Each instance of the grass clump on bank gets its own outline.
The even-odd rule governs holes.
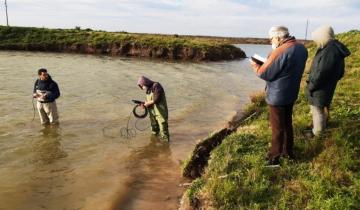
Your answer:
[[[0,49],[7,50],[27,50],[65,52],[93,53],[131,56],[189,60],[228,60],[245,57],[245,53],[241,49],[237,48],[226,41],[222,41],[216,39],[189,37],[174,35],[136,34],[124,32],[114,32],[94,31],[90,29],[83,30],[78,27],[75,29],[54,29],[27,27],[12,27],[0,26]]]
[[[338,84],[333,101],[330,114],[330,121],[326,132],[320,137],[309,139],[302,135],[302,131],[307,128],[311,122],[310,110],[304,94],[304,85],[294,108],[293,120],[295,140],[294,151],[297,157],[295,161],[282,160],[281,168],[265,168],[265,158],[271,137],[271,131],[269,126],[267,106],[263,103],[258,103],[248,109],[256,109],[262,113],[239,128],[237,132],[223,140],[222,144],[212,151],[211,158],[203,176],[197,179],[194,186],[190,186],[188,193],[191,203],[196,203],[196,208],[215,209],[294,209],[335,210],[360,209],[360,80],[360,31],[351,31],[347,33],[340,34],[336,37],[348,46],[352,53],[350,57],[346,59],[346,75]],[[313,45],[310,49],[310,58],[314,57],[315,49]]]
[[[108,44],[116,42],[136,42],[143,45],[151,46],[155,45],[161,47],[166,47],[179,45],[186,46],[204,47],[205,48],[212,45],[220,45],[220,42],[203,41],[187,38],[180,38],[177,36],[170,36],[138,34],[133,34],[125,32],[114,32],[94,31],[90,29],[53,29],[29,27],[12,27],[0,26],[0,31],[1,45],[21,43],[30,44],[44,44],[44,45],[53,43],[74,44],[86,44],[90,43],[95,45]]]

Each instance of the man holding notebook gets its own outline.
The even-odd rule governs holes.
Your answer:
[[[268,165],[280,165],[280,157],[294,158],[293,149],[293,140],[292,113],[294,103],[297,99],[300,87],[300,83],[305,66],[308,54],[304,45],[296,41],[295,37],[289,35],[289,32],[287,28],[283,26],[274,26],[269,31],[269,36],[273,50],[263,64],[258,62],[254,59],[251,60],[251,64],[258,77],[266,81],[266,101],[269,107],[271,128],[272,130],[272,138],[270,151],[268,153]]]

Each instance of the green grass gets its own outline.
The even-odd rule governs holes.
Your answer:
[[[212,39],[183,37],[176,35],[163,35],[141,34],[133,34],[125,32],[113,32],[95,31],[88,29],[83,30],[79,28],[73,29],[50,29],[44,28],[22,27],[12,27],[0,26],[0,46],[17,45],[23,45],[34,44],[48,46],[46,45],[59,44],[69,45],[76,44],[91,44],[97,46],[127,43],[135,43],[141,46],[172,47],[182,46],[183,47],[190,47],[198,49],[208,49],[215,46],[229,46],[228,42]]]
[[[320,137],[309,139],[304,137],[301,132],[308,127],[311,122],[311,117],[309,107],[305,97],[303,86],[298,100],[294,108],[294,124],[295,142],[294,149],[297,157],[296,161],[282,160],[282,168],[274,169],[266,168],[264,158],[268,149],[271,136],[268,119],[268,113],[266,105],[258,101],[247,110],[257,109],[261,114],[239,128],[238,132],[226,138],[221,145],[212,152],[209,164],[203,176],[197,179],[194,185],[190,187],[187,194],[191,200],[201,199],[206,204],[205,208],[224,209],[292,209],[337,210],[360,209],[360,81],[360,31],[352,31],[337,35],[339,40],[345,43],[353,54],[346,59],[346,76],[339,82],[332,105],[331,117],[327,131]],[[309,50],[311,59],[316,49],[311,45]]]
[[[116,32],[94,31],[90,29],[81,30],[78,26],[74,29],[54,29],[27,27],[12,27],[0,26],[0,50],[7,50],[45,51],[56,52],[69,52],[93,54],[103,54],[154,58],[180,60],[209,61],[230,60],[244,58],[246,55],[242,50],[232,45],[229,39],[198,37],[171,35],[149,34],[142,34],[122,32]]]

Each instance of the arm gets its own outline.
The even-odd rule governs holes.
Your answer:
[[[36,86],[37,88],[38,80],[36,80],[34,84],[33,91],[33,98],[37,98],[38,96],[37,92],[36,94],[37,89]]]
[[[36,94],[36,89],[38,82],[38,80],[36,80],[34,84],[33,90],[33,94]]]
[[[262,65],[258,68],[256,72],[259,77],[266,81],[272,81],[276,79],[283,69],[287,59],[287,57],[284,53],[280,55],[276,53],[272,53],[267,61]]]
[[[58,98],[60,95],[60,91],[56,82],[53,82],[50,87],[50,93],[46,95],[46,98],[50,100],[54,100]]]

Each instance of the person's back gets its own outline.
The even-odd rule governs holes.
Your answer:
[[[266,62],[259,70],[260,75],[259,76],[267,82],[267,103],[273,105],[286,105],[294,103],[297,99],[300,88],[300,83],[305,66],[308,54],[306,49],[303,44],[297,42],[294,37],[289,37],[283,41],[281,45],[272,52],[268,58],[269,62]]]
[[[313,63],[311,67],[309,76],[308,81],[308,90],[312,93],[319,90],[329,90],[333,92],[337,83],[344,75],[345,61],[344,62],[345,57],[349,56],[350,54],[349,50],[342,43],[337,40],[330,40],[323,48],[319,48],[313,60]],[[329,100],[322,102],[313,102],[319,106],[329,106],[331,101],[330,97]]]
[[[147,93],[147,101],[154,101],[153,108],[155,112],[160,114],[164,119],[168,120],[168,110],[165,92],[162,86],[159,82],[154,82],[154,83],[151,88]]]
[[[294,158],[293,149],[293,135],[292,118],[293,106],[298,96],[302,76],[305,66],[308,54],[306,49],[303,44],[297,42],[295,38],[290,36],[287,28],[283,26],[275,26],[269,29],[269,37],[271,41],[273,50],[266,61],[261,65],[252,61],[251,64],[254,70],[259,77],[266,81],[266,101],[269,107],[269,118],[272,130],[272,136],[271,147],[268,153],[267,157],[269,165],[278,165],[281,157],[290,158]]]
[[[330,107],[337,84],[344,74],[345,62],[345,57],[350,55],[349,49],[342,43],[335,39],[335,35],[332,26],[321,26],[315,30],[312,34],[314,42],[317,44],[318,48],[312,63],[309,76],[307,80],[306,94],[313,117],[313,129],[304,131],[307,136],[320,135],[326,127],[327,122],[329,118]]]

